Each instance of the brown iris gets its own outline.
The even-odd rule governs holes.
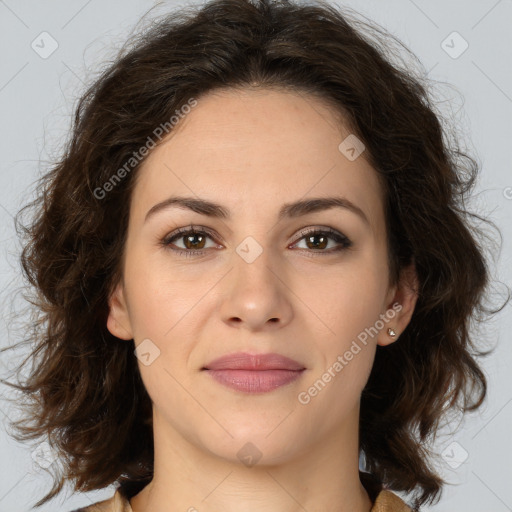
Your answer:
[[[306,238],[306,243],[308,244],[308,248],[316,248],[324,249],[327,245],[327,243],[328,237],[321,235],[311,235]],[[312,244],[313,247],[309,246],[310,241],[314,239],[321,239],[321,242]]]
[[[185,241],[184,244],[187,249],[200,249],[204,248],[205,239],[206,237],[205,236],[198,233],[193,233],[182,237],[186,240]],[[202,239],[198,242],[195,242],[194,239]]]

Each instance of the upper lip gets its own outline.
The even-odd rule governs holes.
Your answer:
[[[233,353],[217,358],[206,365],[203,369],[212,370],[224,370],[228,369],[237,370],[294,370],[296,371],[306,369],[302,364],[292,359],[276,353],[259,354],[239,353]]]

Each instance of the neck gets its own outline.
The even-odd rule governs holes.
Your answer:
[[[263,463],[263,459],[250,467],[241,463],[236,456],[231,460],[218,456],[198,447],[196,443],[187,442],[173,429],[164,427],[162,422],[154,422],[155,468],[153,480],[140,492],[129,501],[133,512],[166,512],[191,511],[211,512],[221,510],[228,512],[247,510],[254,512],[303,512],[307,510],[321,510],[325,512],[369,512],[373,504],[359,477],[359,458],[357,438],[357,423],[346,425],[334,435],[324,436],[302,453],[294,456],[286,456]],[[352,438],[352,442],[339,442]]]

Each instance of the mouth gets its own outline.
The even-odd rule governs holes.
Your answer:
[[[263,393],[271,391],[291,383],[299,378],[305,370],[281,370],[277,369],[271,370],[207,370],[205,371],[216,381],[225,386],[235,390],[247,393]]]
[[[262,354],[234,353],[214,360],[201,369],[210,375],[217,382],[232,389],[247,393],[263,393],[271,391],[291,383],[299,378],[306,369],[301,363],[276,353]]]

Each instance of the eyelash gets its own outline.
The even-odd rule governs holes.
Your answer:
[[[160,241],[160,245],[166,249],[174,252],[179,255],[188,257],[204,255],[207,249],[196,250],[180,249],[182,248],[175,249],[170,246],[172,242],[187,235],[206,235],[213,239],[215,238],[209,230],[203,227],[190,225],[186,227],[180,228],[166,236]],[[307,236],[314,236],[325,235],[342,245],[336,248],[327,250],[303,249],[296,249],[307,252],[313,256],[330,254],[345,250],[352,246],[352,242],[345,236],[331,228],[322,229],[302,230],[299,237],[292,245],[294,245]]]

